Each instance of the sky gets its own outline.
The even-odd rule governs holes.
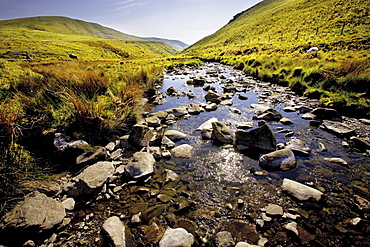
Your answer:
[[[101,24],[101,25],[112,28],[125,33],[141,37],[155,37],[180,40],[190,45],[203,38],[215,32],[230,21],[234,15],[253,6],[262,0],[0,0],[0,20],[36,16],[64,16],[72,18]]]

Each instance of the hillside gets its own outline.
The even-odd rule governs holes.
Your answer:
[[[310,97],[320,99],[321,105],[338,108],[343,114],[361,116],[370,115],[370,58],[368,57],[370,48],[370,21],[369,14],[370,6],[368,0],[328,0],[324,1],[316,0],[265,0],[251,8],[238,14],[227,24],[215,33],[199,41],[183,51],[184,55],[202,58],[204,60],[218,61],[230,65],[262,80],[288,86],[298,93]],[[314,50],[309,52],[310,48]]]
[[[145,40],[152,41],[161,42],[169,45],[175,49],[175,50],[180,51],[185,49],[190,46],[181,41],[177,40],[162,39],[160,38],[150,37],[148,38],[144,38]]]
[[[316,46],[320,46],[326,49],[336,49],[333,47],[344,49],[358,50],[369,49],[370,30],[369,25],[369,2],[366,0],[329,0],[325,1],[315,0],[265,0],[249,9],[236,15],[230,22],[215,33],[201,40],[190,47],[186,52],[199,54],[214,51],[228,51],[235,54],[246,53],[250,53],[249,48],[254,47],[262,47],[266,50],[277,52],[285,52],[290,51],[299,45],[305,45],[309,42]],[[311,35],[315,36],[310,39]]]

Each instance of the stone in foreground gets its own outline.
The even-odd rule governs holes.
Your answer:
[[[183,145],[178,146],[174,148],[170,151],[173,156],[173,157],[178,158],[190,158],[192,154],[193,149],[194,149],[191,145],[187,144],[183,144]]]
[[[194,241],[194,236],[190,233],[188,233],[185,229],[181,228],[172,229],[170,228],[168,229],[167,229],[159,243],[159,247],[190,247],[193,245]]]
[[[131,177],[135,179],[151,174],[154,172],[154,166],[156,162],[152,154],[144,152],[138,152],[133,155],[134,160],[128,163],[126,167],[125,168],[126,173]]]
[[[261,127],[247,131],[240,130],[236,131],[236,144],[245,146],[248,148],[255,148],[266,151],[275,151],[276,149],[276,140],[275,135],[271,129],[268,124],[263,124]]]
[[[259,158],[259,163],[260,167],[268,171],[272,171],[281,170],[285,171],[290,170],[296,167],[296,160],[294,154],[291,149],[287,148],[279,150],[278,150],[264,155]]]
[[[320,201],[323,195],[323,193],[318,190],[300,183],[286,178],[284,178],[283,181],[282,189],[297,199],[301,201],[306,201],[310,199],[313,199],[317,201]]]
[[[125,226],[117,216],[114,216],[109,218],[104,222],[103,227],[102,227],[104,231],[108,236],[113,243],[115,247],[124,247],[126,246],[125,239]]]
[[[51,229],[61,223],[66,215],[64,206],[59,202],[37,191],[35,191],[27,195],[24,200],[16,206],[8,213],[4,216],[3,220],[3,224],[4,228],[10,228],[21,229],[26,232],[28,228],[29,229],[40,231]]]

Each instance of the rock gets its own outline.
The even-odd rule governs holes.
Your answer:
[[[218,232],[216,235],[216,240],[218,245],[216,246],[233,246],[235,244],[233,239],[231,233],[226,231],[221,231],[223,232]]]
[[[297,109],[291,106],[286,106],[288,107],[284,107],[282,110],[285,112],[295,112],[296,110]]]
[[[68,198],[66,199],[61,202],[65,209],[70,211],[74,210],[75,206],[75,199],[71,198]]]
[[[165,120],[167,118],[168,114],[166,111],[157,111],[159,112],[152,113],[149,115],[150,117],[154,116],[160,119],[161,120]]]
[[[212,104],[207,104],[205,108],[206,111],[214,111],[218,109],[218,107],[216,103],[210,103]]]
[[[287,223],[289,224],[284,225],[284,229],[285,227],[286,229],[291,231],[297,235],[298,237],[299,232],[298,234],[297,223],[295,222],[290,222],[292,223]]]
[[[193,85],[202,86],[207,82],[206,79],[202,78],[194,78],[193,81]]]
[[[196,130],[212,130],[213,126],[212,128],[212,123],[215,122],[219,121],[218,120],[218,119],[214,117],[208,120],[204,123],[199,126]]]
[[[324,160],[329,162],[338,164],[344,166],[346,166],[347,168],[348,164],[344,159],[340,158],[324,158]]]
[[[233,100],[231,99],[226,99],[228,100],[224,100],[220,102],[220,105],[226,105],[230,106],[233,105]]]
[[[327,120],[338,121],[342,121],[342,117],[335,109],[329,108],[315,108],[311,113],[316,116],[316,118],[320,119],[321,120]]]
[[[229,107],[229,110],[233,113],[241,115],[241,111],[238,109],[233,107]]]
[[[241,129],[245,130],[246,129],[250,129],[254,127],[254,123],[252,122],[245,122],[241,123],[236,126],[238,128],[236,129]]]
[[[281,113],[278,111],[272,108],[270,108],[266,110],[259,114],[258,113],[257,119],[261,120],[272,121],[279,121],[282,117]]]
[[[224,124],[220,122],[213,122],[212,125],[212,130],[213,128],[212,135],[212,139],[213,139],[219,142],[224,143],[230,144],[234,142],[233,137],[230,129]]]
[[[170,151],[173,156],[173,157],[178,158],[190,158],[192,154],[192,152],[194,148],[188,144],[185,144],[178,146],[174,148]]]
[[[301,116],[301,118],[307,120],[311,120],[315,119],[316,116],[311,113],[305,113],[305,114]]]
[[[370,142],[362,138],[356,137],[351,137],[351,139],[355,145],[360,151],[365,152],[368,150],[370,150]]]
[[[36,245],[33,240],[28,240],[21,246],[26,247],[36,247]]]
[[[350,224],[354,226],[358,225],[361,221],[362,219],[358,217],[357,217],[355,218],[354,218],[350,220]]]
[[[153,131],[147,126],[143,125],[138,125],[138,124],[133,126],[131,131],[130,133],[129,140],[133,145],[141,147],[145,147],[148,146],[154,135]]]
[[[76,162],[77,165],[81,166],[85,166],[93,164],[99,161],[103,161],[107,159],[107,152],[106,148],[102,147],[99,147],[93,154],[89,153],[85,153],[77,157]]]
[[[166,148],[170,149],[175,147],[176,145],[175,143],[166,136],[163,136],[161,143],[161,145],[165,145],[166,147]]]
[[[280,121],[282,124],[287,125],[294,124],[294,122],[293,121],[289,119],[284,117],[285,118],[281,118]]]
[[[180,107],[176,108],[173,108],[168,111],[176,117],[179,118],[186,116],[184,115],[188,115],[188,112],[186,107]]]
[[[126,245],[125,231],[125,227],[121,220],[116,216],[112,216],[105,221],[102,228],[116,247],[125,247]]]
[[[158,117],[154,116],[150,116],[152,117],[145,118],[145,121],[149,127],[159,127],[161,125],[161,121]]]
[[[63,152],[64,151],[67,149],[81,149],[82,151],[91,146],[87,143],[88,142],[82,140],[70,141],[70,137],[60,133],[55,133],[54,138],[54,145],[58,150]]]
[[[188,135],[183,133],[179,131],[173,130],[168,130],[164,133],[164,137],[165,136],[171,140],[174,141],[182,140],[183,139],[187,139],[188,137]]]
[[[291,222],[285,225],[284,224],[284,228],[285,228],[290,231],[297,235],[303,243],[307,245],[308,244],[313,240],[316,238],[301,227],[295,222]]]
[[[115,165],[121,162],[108,162],[102,161],[95,164],[84,169],[79,175],[74,178],[74,180],[78,181],[68,192],[70,196],[74,197],[84,195],[89,195],[93,194],[101,188],[108,178],[112,177],[115,171]]]
[[[202,130],[201,133],[202,139],[208,140],[206,139],[212,139],[212,131],[213,133],[212,129],[210,130]]]
[[[343,123],[334,121],[324,120],[322,124],[323,129],[324,129],[339,136],[350,136],[355,134],[355,129],[353,129],[347,125]]]
[[[249,98],[245,95],[239,94],[238,97],[238,99],[242,100],[246,100]]]
[[[284,178],[283,181],[282,189],[297,199],[301,201],[306,201],[310,199],[311,198],[317,201],[320,201],[323,196],[323,193],[318,190],[300,183],[286,178]]]
[[[121,158],[123,154],[123,150],[122,149],[118,149],[116,150],[109,155],[109,160],[119,160],[119,158]]]
[[[236,143],[242,145],[244,145],[249,148],[255,148],[260,149],[264,151],[275,151],[276,149],[276,140],[275,135],[267,123],[261,126],[261,127],[247,131],[237,130],[236,133]]]
[[[221,100],[219,99],[220,97],[220,95],[213,91],[208,91],[206,95],[205,96],[206,101],[208,101],[216,103],[217,100],[218,104]]]
[[[260,167],[268,171],[282,170],[285,171],[290,170],[296,167],[296,160],[294,154],[291,149],[287,148],[283,148],[285,149],[278,150],[264,155],[259,158],[259,163]]]
[[[138,152],[133,155],[134,160],[128,163],[125,168],[125,172],[131,177],[135,179],[152,174],[154,171],[155,166],[154,166],[156,162],[152,154],[144,152]]]
[[[193,245],[194,241],[194,236],[186,231],[186,230],[182,228],[178,228],[174,229],[168,228],[165,232],[163,237],[162,238],[159,243],[159,247],[190,247]]]
[[[287,148],[291,149],[296,155],[305,156],[309,156],[310,152],[311,152],[310,148],[306,145],[306,143],[299,139],[295,137],[293,137],[285,144],[286,148]]]
[[[237,247],[259,247],[259,245],[252,245],[245,242],[239,242],[234,246]]]
[[[200,114],[203,110],[204,111],[200,106],[201,105],[197,104],[192,103],[189,105],[188,112],[190,114],[196,115]]]
[[[131,224],[140,224],[141,222],[141,217],[140,219],[141,215],[141,211],[140,213],[133,215],[131,219]]]
[[[166,90],[167,95],[171,96],[174,95],[175,95],[179,92],[172,86],[170,87]]]
[[[281,206],[274,204],[270,204],[264,209],[266,210],[266,214],[270,216],[282,216],[284,212],[283,213],[283,208]]]
[[[61,223],[66,215],[64,206],[59,202],[37,191],[34,191],[25,196],[25,200],[19,203],[8,213],[4,216],[2,220],[3,224],[2,229],[14,229],[22,231],[35,231],[39,232],[53,228]]]
[[[354,195],[354,199],[355,203],[360,211],[369,212],[370,212],[370,202],[364,198],[361,197],[357,195]]]
[[[319,152],[327,152],[328,150],[328,148],[324,145],[326,144],[320,143],[319,144]]]

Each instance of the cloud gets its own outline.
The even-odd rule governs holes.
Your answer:
[[[123,0],[125,1],[121,1],[114,4],[115,8],[115,10],[121,10],[130,8],[138,6],[141,6],[147,4],[147,2],[137,2],[134,0]]]

